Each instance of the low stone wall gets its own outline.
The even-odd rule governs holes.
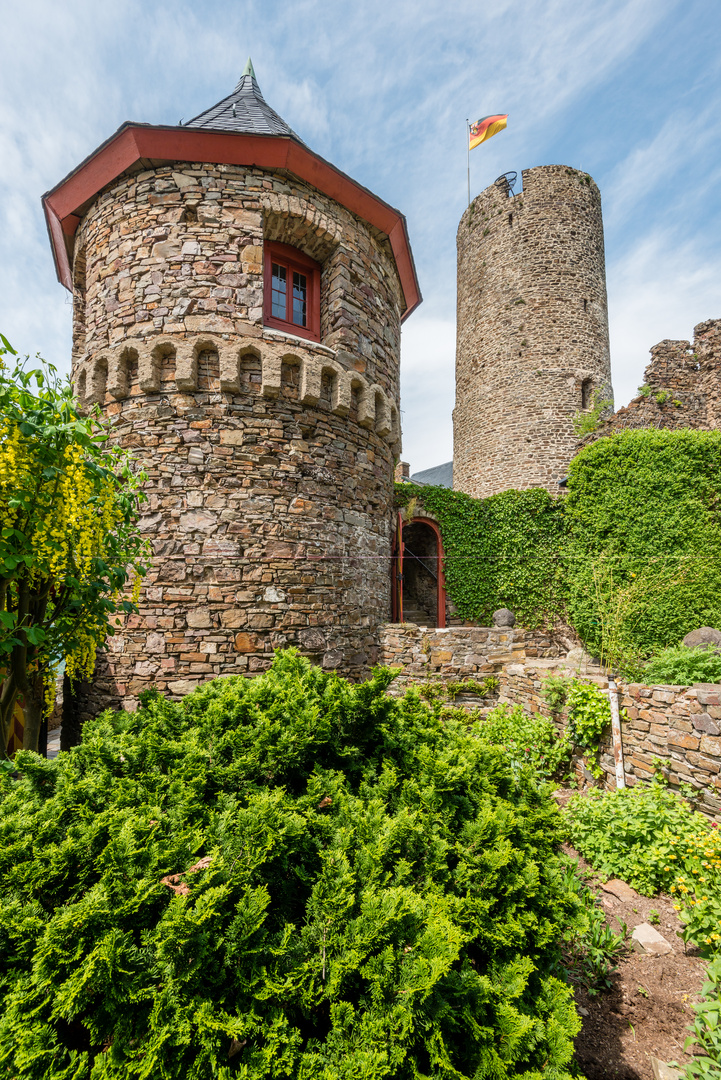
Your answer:
[[[541,693],[542,681],[551,674],[575,675],[608,690],[608,677],[580,648],[566,653],[549,635],[517,628],[473,628],[427,629],[405,624],[389,624],[381,627],[380,656],[383,664],[402,668],[390,691],[400,694],[412,685],[434,680],[446,683],[497,675],[500,686],[495,700],[456,698],[456,702],[484,709],[497,702],[519,705],[532,714],[552,715]],[[661,768],[673,788],[685,782],[699,791],[698,807],[706,813],[716,815],[721,811],[721,685],[701,684],[689,687],[619,684],[619,704],[624,711],[622,729],[626,784],[650,780]],[[600,748],[606,787],[615,788],[614,756],[609,733]],[[566,725],[565,711],[551,717],[561,729]]]

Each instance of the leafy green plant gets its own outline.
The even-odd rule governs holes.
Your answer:
[[[698,648],[690,648],[683,646],[669,646],[654,656],[643,668],[643,678],[646,683],[653,684],[690,685],[697,682],[706,683],[714,683],[721,682],[721,654],[712,649]]]
[[[500,685],[500,681],[497,676],[488,676],[482,683],[472,679],[460,681],[453,680],[445,683],[445,692],[450,701],[454,701],[459,694],[470,694],[484,697],[498,690]]]
[[[657,909],[651,908],[648,913],[647,917],[647,921],[652,925],[658,925],[660,922],[660,914]]]
[[[561,710],[566,702],[570,688],[572,684],[572,678],[565,676],[557,676],[549,675],[541,682],[541,695],[552,712],[557,712]]]
[[[474,730],[475,736],[486,745],[503,747],[513,768],[517,770],[527,765],[542,779],[550,779],[558,774],[561,769],[569,764],[571,748],[568,738],[564,735],[560,736],[552,722],[539,714],[530,717],[520,706],[511,707],[506,704],[501,704],[491,711],[484,720],[479,720]]]
[[[137,713],[106,713],[86,725],[82,744],[51,762],[23,750],[17,757],[18,780],[0,773],[0,892],[4,908],[0,954],[0,1067],[16,1080],[181,1077],[203,1080],[345,1077],[410,1080],[421,1075],[503,1080],[525,1075],[570,1080],[574,1037],[580,1027],[569,988],[557,975],[560,940],[574,907],[561,881],[557,848],[562,835],[559,811],[532,770],[516,754],[488,741],[488,724],[438,718],[415,690],[396,700],[385,693],[394,672],[380,669],[368,683],[352,685],[290,651],[278,654],[270,671],[251,680],[233,676],[207,683],[177,704],[147,692]]]
[[[670,392],[666,390],[662,390],[654,393],[654,399],[658,405],[663,405],[668,401],[670,397]]]
[[[602,415],[610,410],[613,405],[612,399],[602,399],[595,392],[590,408],[577,412],[573,419],[573,425],[576,436],[580,439],[596,431],[599,425]]]
[[[575,860],[566,857],[563,866],[565,888],[577,899],[577,907],[572,913],[563,938],[563,965],[569,981],[583,986],[591,997],[611,987],[611,978],[616,969],[615,962],[624,951],[627,928],[622,922],[620,934],[615,934],[608,925],[595,897],[582,878]]]
[[[696,1015],[692,1028],[692,1034],[686,1041],[684,1049],[688,1051],[691,1044],[701,1049],[706,1056],[696,1056],[692,1062],[685,1066],[686,1075],[692,1080],[717,1080],[721,1073],[721,954],[709,964],[707,970],[707,979],[702,988],[702,1002],[693,1005]]]
[[[113,631],[117,614],[135,611],[137,596],[127,585],[139,583],[146,570],[147,545],[137,528],[141,505],[143,473],[133,473],[131,458],[117,446],[108,446],[109,426],[99,415],[82,416],[68,379],[60,379],[55,368],[38,357],[35,367],[20,358],[0,334],[0,669],[4,675],[0,700],[0,751],[4,756],[16,701],[21,697],[24,715],[24,747],[36,750],[46,696],[44,684],[54,689],[55,666],[64,659],[68,674],[89,677],[94,667],[96,650]]]
[[[644,384],[638,387],[638,391],[639,395],[645,398],[653,394],[653,389],[649,384]]]

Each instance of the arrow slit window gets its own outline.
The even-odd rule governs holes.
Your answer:
[[[320,341],[320,265],[297,249],[285,244],[265,241],[264,293],[264,325],[316,341]]]

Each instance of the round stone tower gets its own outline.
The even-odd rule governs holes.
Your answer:
[[[458,273],[456,383],[455,387],[453,487],[478,498],[511,488],[544,487],[555,494],[577,447],[573,417],[601,401],[612,402],[602,217],[600,193],[590,176],[565,166],[545,166],[523,171],[523,192],[511,197],[507,183],[497,182],[478,195],[461,219],[457,235]]]
[[[257,671],[268,665],[274,648],[292,644],[327,667],[360,677],[375,660],[377,624],[390,618],[390,561],[394,458],[399,452],[399,341],[401,320],[421,301],[403,216],[310,151],[263,99],[250,62],[234,93],[183,127],[125,126],[44,199],[60,279],[74,294],[73,378],[81,402],[100,404],[122,445],[131,449],[148,474],[143,530],[153,545],[152,567],[142,586],[139,609],[107,644],[82,711],[133,700],[148,684],[177,695],[215,675]]]

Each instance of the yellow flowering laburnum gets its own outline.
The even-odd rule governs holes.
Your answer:
[[[21,695],[25,720],[24,747],[35,749],[44,705],[51,709],[52,693],[41,684],[55,680],[52,674],[64,659],[69,677],[92,675],[97,647],[112,630],[113,614],[135,610],[147,547],[137,531],[143,474],[134,472],[130,458],[110,441],[111,432],[98,413],[84,417],[75,403],[69,383],[61,383],[50,364],[28,372],[21,363],[9,374],[1,356],[15,353],[0,334],[0,636],[0,753],[4,752],[15,700]]]

